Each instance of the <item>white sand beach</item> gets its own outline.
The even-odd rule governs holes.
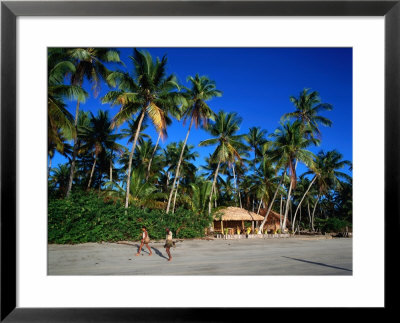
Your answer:
[[[48,246],[48,275],[352,275],[352,238],[331,239],[319,238],[296,237],[297,238],[224,240],[178,240],[175,248],[171,248],[173,260],[168,263],[166,253],[163,247],[164,241],[150,242],[153,255],[148,257],[148,250],[144,248],[140,256],[134,256],[139,246],[139,242],[115,243],[89,243],[73,245],[56,245],[52,244]]]

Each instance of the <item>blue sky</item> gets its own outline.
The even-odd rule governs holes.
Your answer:
[[[336,149],[343,154],[344,159],[352,161],[352,48],[143,48],[151,53],[153,57],[168,55],[168,73],[174,73],[181,83],[188,86],[186,80],[189,75],[193,76],[196,74],[205,75],[216,82],[217,88],[223,92],[222,97],[213,99],[208,103],[214,111],[224,110],[228,112],[236,112],[243,118],[240,133],[247,133],[250,127],[258,126],[272,133],[279,125],[282,114],[295,110],[288,98],[293,95],[297,97],[304,87],[319,92],[322,102],[333,104],[333,110],[325,112],[321,115],[333,120],[332,128],[321,127],[322,137],[321,146],[309,148],[315,153],[322,149],[326,151]],[[112,117],[120,108],[101,103],[101,98],[109,89],[106,84],[101,84],[101,90],[97,97],[93,96],[90,85],[86,81],[83,86],[90,94],[89,99],[79,107],[85,111],[90,111],[96,115],[99,109],[108,110]],[[203,129],[192,129],[187,143],[193,145],[200,156],[195,162],[196,167],[204,164],[204,159],[213,151],[213,147],[199,147],[197,143],[210,137]],[[168,130],[168,138],[160,144],[163,148],[170,142],[184,140],[188,126],[175,120]],[[128,56],[132,54],[132,48],[120,48],[121,59],[126,66],[118,66],[119,69],[132,72],[132,65]],[[66,162],[65,158],[56,153],[52,166]],[[154,143],[158,137],[153,127],[149,126],[146,131],[152,138]],[[74,115],[76,102],[67,102],[69,111]],[[299,175],[307,169],[300,164],[298,170]],[[130,148],[132,144],[126,145],[126,139],[120,142]],[[107,65],[111,68],[116,68],[116,65]]]

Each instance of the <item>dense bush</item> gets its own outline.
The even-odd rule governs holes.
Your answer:
[[[165,239],[165,228],[169,227],[176,238],[189,238],[200,237],[204,235],[204,228],[208,227],[210,221],[207,216],[196,214],[191,211],[180,209],[176,210],[174,214],[166,214],[165,211],[144,209],[132,206],[126,211],[121,203],[113,200],[100,197],[95,193],[75,192],[67,199],[49,199],[48,208],[48,243],[77,243],[126,240],[139,240],[141,236],[141,228],[144,224],[147,228],[151,239]]]
[[[320,219],[316,218],[315,221],[315,225],[318,230],[324,232],[341,232],[345,230],[346,226],[350,229],[351,227],[351,223],[345,220],[337,218],[331,217],[333,218],[324,219]]]

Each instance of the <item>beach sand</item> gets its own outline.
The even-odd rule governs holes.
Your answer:
[[[73,245],[59,245],[49,244],[48,249],[48,275],[55,275],[352,275],[352,238],[333,239],[302,237],[293,238],[267,239],[215,240],[177,240],[175,249],[171,247],[172,261],[168,263],[163,241],[149,243],[154,255],[148,257],[148,249],[144,247],[140,256],[135,256],[140,242],[106,243],[89,243]]]

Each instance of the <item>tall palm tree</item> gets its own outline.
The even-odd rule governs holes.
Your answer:
[[[287,172],[290,177],[290,181],[286,203],[284,216],[282,230],[286,230],[286,222],[288,214],[292,189],[295,189],[297,179],[296,170],[297,162],[300,161],[304,163],[307,167],[312,168],[314,154],[306,149],[306,148],[312,144],[317,145],[320,141],[312,137],[308,138],[304,137],[304,131],[302,123],[299,121],[294,121],[296,122],[283,124],[270,136],[275,139],[273,143],[274,153],[273,161],[274,159],[276,162],[276,169],[284,169],[280,181],[269,206],[265,217],[260,226],[260,231],[261,233],[271,210],[280,187]]]
[[[166,75],[167,56],[164,56],[161,60],[158,58],[154,61],[149,52],[134,50],[134,55],[130,57],[134,66],[134,71],[133,75],[121,72],[114,72],[109,75],[108,80],[113,86],[118,86],[117,90],[111,91],[102,99],[103,103],[110,103],[113,105],[121,105],[121,108],[114,118],[114,125],[118,126],[130,119],[137,112],[139,120],[129,157],[127,177],[127,186],[125,202],[125,208],[128,208],[129,202],[129,191],[131,175],[132,158],[136,147],[139,134],[144,117],[148,116],[151,120],[157,131],[162,137],[166,130],[165,111],[161,108],[171,103],[179,104],[181,96],[175,90],[180,90],[175,75]]]
[[[192,125],[195,124],[196,128],[201,124],[205,127],[210,119],[213,119],[214,113],[206,102],[212,98],[221,96],[222,92],[216,89],[215,82],[210,80],[205,76],[196,75],[195,77],[189,77],[188,80],[191,84],[191,88],[186,88],[186,92],[184,93],[186,100],[182,116],[184,121],[190,119],[189,127],[182,148],[179,160],[176,168],[174,181],[173,182],[169,196],[166,213],[169,213],[170,206],[176,183],[176,179],[179,178],[179,173],[184,149],[186,145]]]
[[[97,96],[100,85],[100,80],[106,80],[110,72],[104,64],[110,62],[121,63],[118,50],[108,48],[72,48],[67,51],[67,53],[75,65],[75,71],[71,77],[71,84],[77,86],[82,87],[84,80],[88,80],[92,85],[92,89],[94,93],[94,96]],[[73,154],[71,164],[69,183],[66,195],[69,196],[72,186],[75,168],[75,162],[77,154],[77,135],[74,136]],[[74,125],[77,127],[80,104],[83,101],[78,98],[77,100]]]
[[[209,202],[209,216],[211,213],[211,208],[212,196],[215,189],[216,178],[217,178],[219,169],[221,162],[230,163],[234,158],[241,159],[239,152],[240,150],[246,148],[242,141],[244,135],[239,135],[235,134],[239,131],[242,119],[235,113],[227,113],[221,110],[216,117],[214,123],[207,127],[207,131],[215,138],[204,140],[198,145],[203,146],[217,145],[212,157],[213,160],[218,163],[214,176]]]
[[[332,121],[325,117],[319,115],[320,112],[325,111],[331,111],[333,107],[331,104],[325,103],[321,103],[321,100],[317,91],[309,92],[310,89],[305,89],[300,93],[298,98],[291,96],[290,101],[294,104],[295,108],[294,112],[287,113],[282,116],[283,121],[289,119],[294,119],[298,120],[306,127],[310,128],[311,131],[305,135],[312,136],[315,134],[319,139],[321,137],[321,133],[319,128],[319,124],[330,127],[332,125]]]
[[[84,151],[92,153],[94,159],[87,187],[89,189],[91,185],[94,172],[99,154],[108,150],[123,152],[123,146],[117,143],[116,140],[119,136],[119,135],[111,133],[114,131],[111,128],[111,121],[108,114],[108,111],[99,110],[97,116],[94,116],[91,112],[90,124],[82,130],[82,136],[85,142],[80,149]]]

